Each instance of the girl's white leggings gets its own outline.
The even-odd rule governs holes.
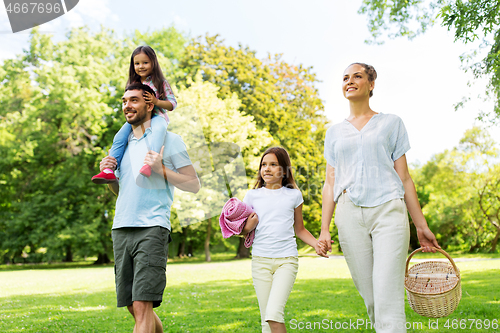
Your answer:
[[[254,287],[257,295],[261,316],[262,333],[271,333],[269,325],[266,321],[270,320],[275,321],[280,323],[284,323],[284,312],[285,306],[295,281],[298,269],[298,257],[271,258],[252,256],[252,274]]]
[[[403,199],[395,199],[375,207],[360,207],[353,204],[346,193],[340,196],[336,208],[335,221],[339,234],[339,241],[353,279],[355,286],[364,300],[371,323],[377,333],[396,332],[406,332],[406,323],[404,297],[404,276],[406,259],[408,252],[410,232],[406,205]]]

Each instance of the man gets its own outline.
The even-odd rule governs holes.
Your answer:
[[[118,307],[127,306],[135,321],[134,333],[163,333],[162,322],[152,309],[160,305],[166,282],[166,267],[168,247],[170,240],[170,208],[173,200],[174,186],[183,190],[196,193],[200,189],[200,184],[181,137],[172,133],[167,133],[163,146],[159,154],[149,149],[148,139],[151,135],[150,123],[154,104],[145,102],[143,95],[146,91],[154,94],[150,87],[140,84],[133,84],[128,86],[122,98],[124,114],[128,123],[132,125],[132,131],[120,167],[116,171],[119,181],[107,185],[118,196],[112,230],[113,245],[115,262],[115,277]],[[116,167],[116,160],[108,155],[100,162],[100,170]],[[154,172],[149,178],[140,175],[139,171],[143,164],[149,164]]]

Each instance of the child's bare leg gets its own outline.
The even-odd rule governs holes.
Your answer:
[[[267,321],[271,329],[271,332],[274,333],[286,333],[286,327],[284,323],[274,322],[276,321],[267,320],[269,321]]]

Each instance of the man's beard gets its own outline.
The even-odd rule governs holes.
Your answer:
[[[127,117],[126,120],[127,122],[132,125],[138,125],[144,122],[144,120],[147,116],[147,109],[145,106],[142,113],[140,110],[133,110],[136,111],[136,116],[132,119],[134,120],[129,120]]]

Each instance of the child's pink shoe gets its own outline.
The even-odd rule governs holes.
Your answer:
[[[146,177],[148,178],[150,177],[152,173],[152,169],[151,168],[149,165],[145,164],[140,170],[140,174],[141,174]]]
[[[91,180],[96,184],[106,184],[116,182],[117,180],[115,176],[113,171],[110,169],[104,169],[103,171],[98,174],[94,176],[93,176]]]

